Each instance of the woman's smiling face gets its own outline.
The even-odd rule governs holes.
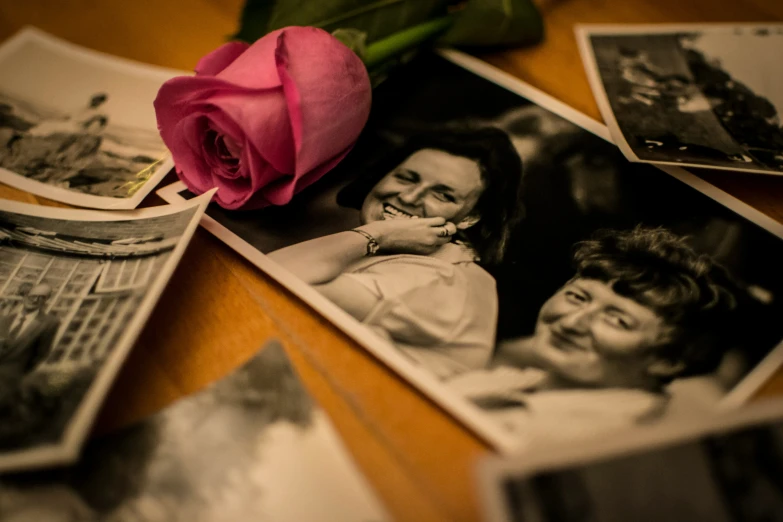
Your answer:
[[[413,154],[376,184],[364,200],[361,210],[362,223],[388,219],[434,217],[442,217],[455,224],[459,224],[469,217],[483,189],[483,184],[479,164],[473,160],[434,149],[422,149]]]
[[[605,282],[592,279],[576,278],[555,293],[541,308],[531,348],[535,353],[535,359],[556,378],[568,382],[591,386],[622,386],[647,373],[649,366],[658,360],[656,347],[660,346],[670,329],[653,310],[629,298],[619,295]]]

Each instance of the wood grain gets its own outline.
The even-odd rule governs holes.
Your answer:
[[[488,448],[434,404],[309,308],[202,229],[198,231],[108,397],[95,430],[111,430],[149,414],[223,376],[249,358],[265,341],[276,337],[284,343],[310,390],[331,416],[346,445],[394,517],[399,520],[479,520],[480,512],[472,475],[476,461]],[[95,0],[26,0],[0,2],[0,39],[4,39],[25,25],[33,25],[78,44],[148,63],[190,70],[201,56],[223,43],[235,30],[242,0],[138,0],[120,3]],[[573,29],[575,23],[742,21],[783,21],[783,3],[776,0],[538,0],[546,22],[546,41],[534,47],[487,54],[481,57],[594,118],[601,120],[578,54]],[[700,176],[783,223],[783,178],[704,171]],[[1,185],[0,197],[45,204],[55,204]],[[762,390],[761,396],[783,393],[783,377],[779,374]],[[161,203],[154,195],[144,205]]]

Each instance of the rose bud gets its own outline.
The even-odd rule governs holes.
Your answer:
[[[324,30],[312,27],[289,27],[269,33],[251,45],[238,42],[228,43],[200,59],[193,77],[176,77],[163,84],[154,103],[161,137],[172,154],[178,176],[193,193],[200,194],[218,186],[215,201],[226,209],[248,209],[288,203],[294,195],[317,180],[340,162],[351,149],[368,119],[371,102],[371,85],[365,66],[356,54]]]

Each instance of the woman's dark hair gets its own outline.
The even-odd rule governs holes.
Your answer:
[[[480,217],[478,223],[459,234],[476,250],[483,264],[494,265],[502,261],[514,227],[524,217],[524,208],[520,199],[522,182],[522,162],[507,133],[495,127],[459,125],[438,128],[409,137],[403,144],[368,167],[362,176],[338,192],[337,203],[342,206],[360,209],[365,198],[379,181],[414,153],[423,149],[434,149],[473,160],[479,164],[484,187],[471,213]]]
[[[655,311],[673,331],[669,339],[656,350],[667,359],[684,364],[684,369],[678,376],[703,374],[714,370],[734,341],[737,311],[741,290],[725,269],[706,255],[699,255],[686,243],[686,239],[663,228],[638,227],[628,231],[601,230],[591,239],[578,244],[574,256],[577,277],[599,280],[609,285],[617,294],[631,299]]]

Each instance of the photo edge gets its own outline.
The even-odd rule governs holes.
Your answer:
[[[100,368],[76,409],[68,420],[58,445],[63,447],[66,457],[70,454],[74,454],[74,459],[80,452],[96,417],[105,401],[106,396],[133,347],[174,272],[198,225],[199,218],[204,212],[206,198],[200,198],[200,201],[175,208],[171,205],[163,206],[169,212],[160,215],[172,215],[195,207],[196,210],[177,245],[151,285],[147,288],[146,293],[133,316],[126,326],[125,330]],[[154,216],[139,216],[139,221],[160,216]]]

